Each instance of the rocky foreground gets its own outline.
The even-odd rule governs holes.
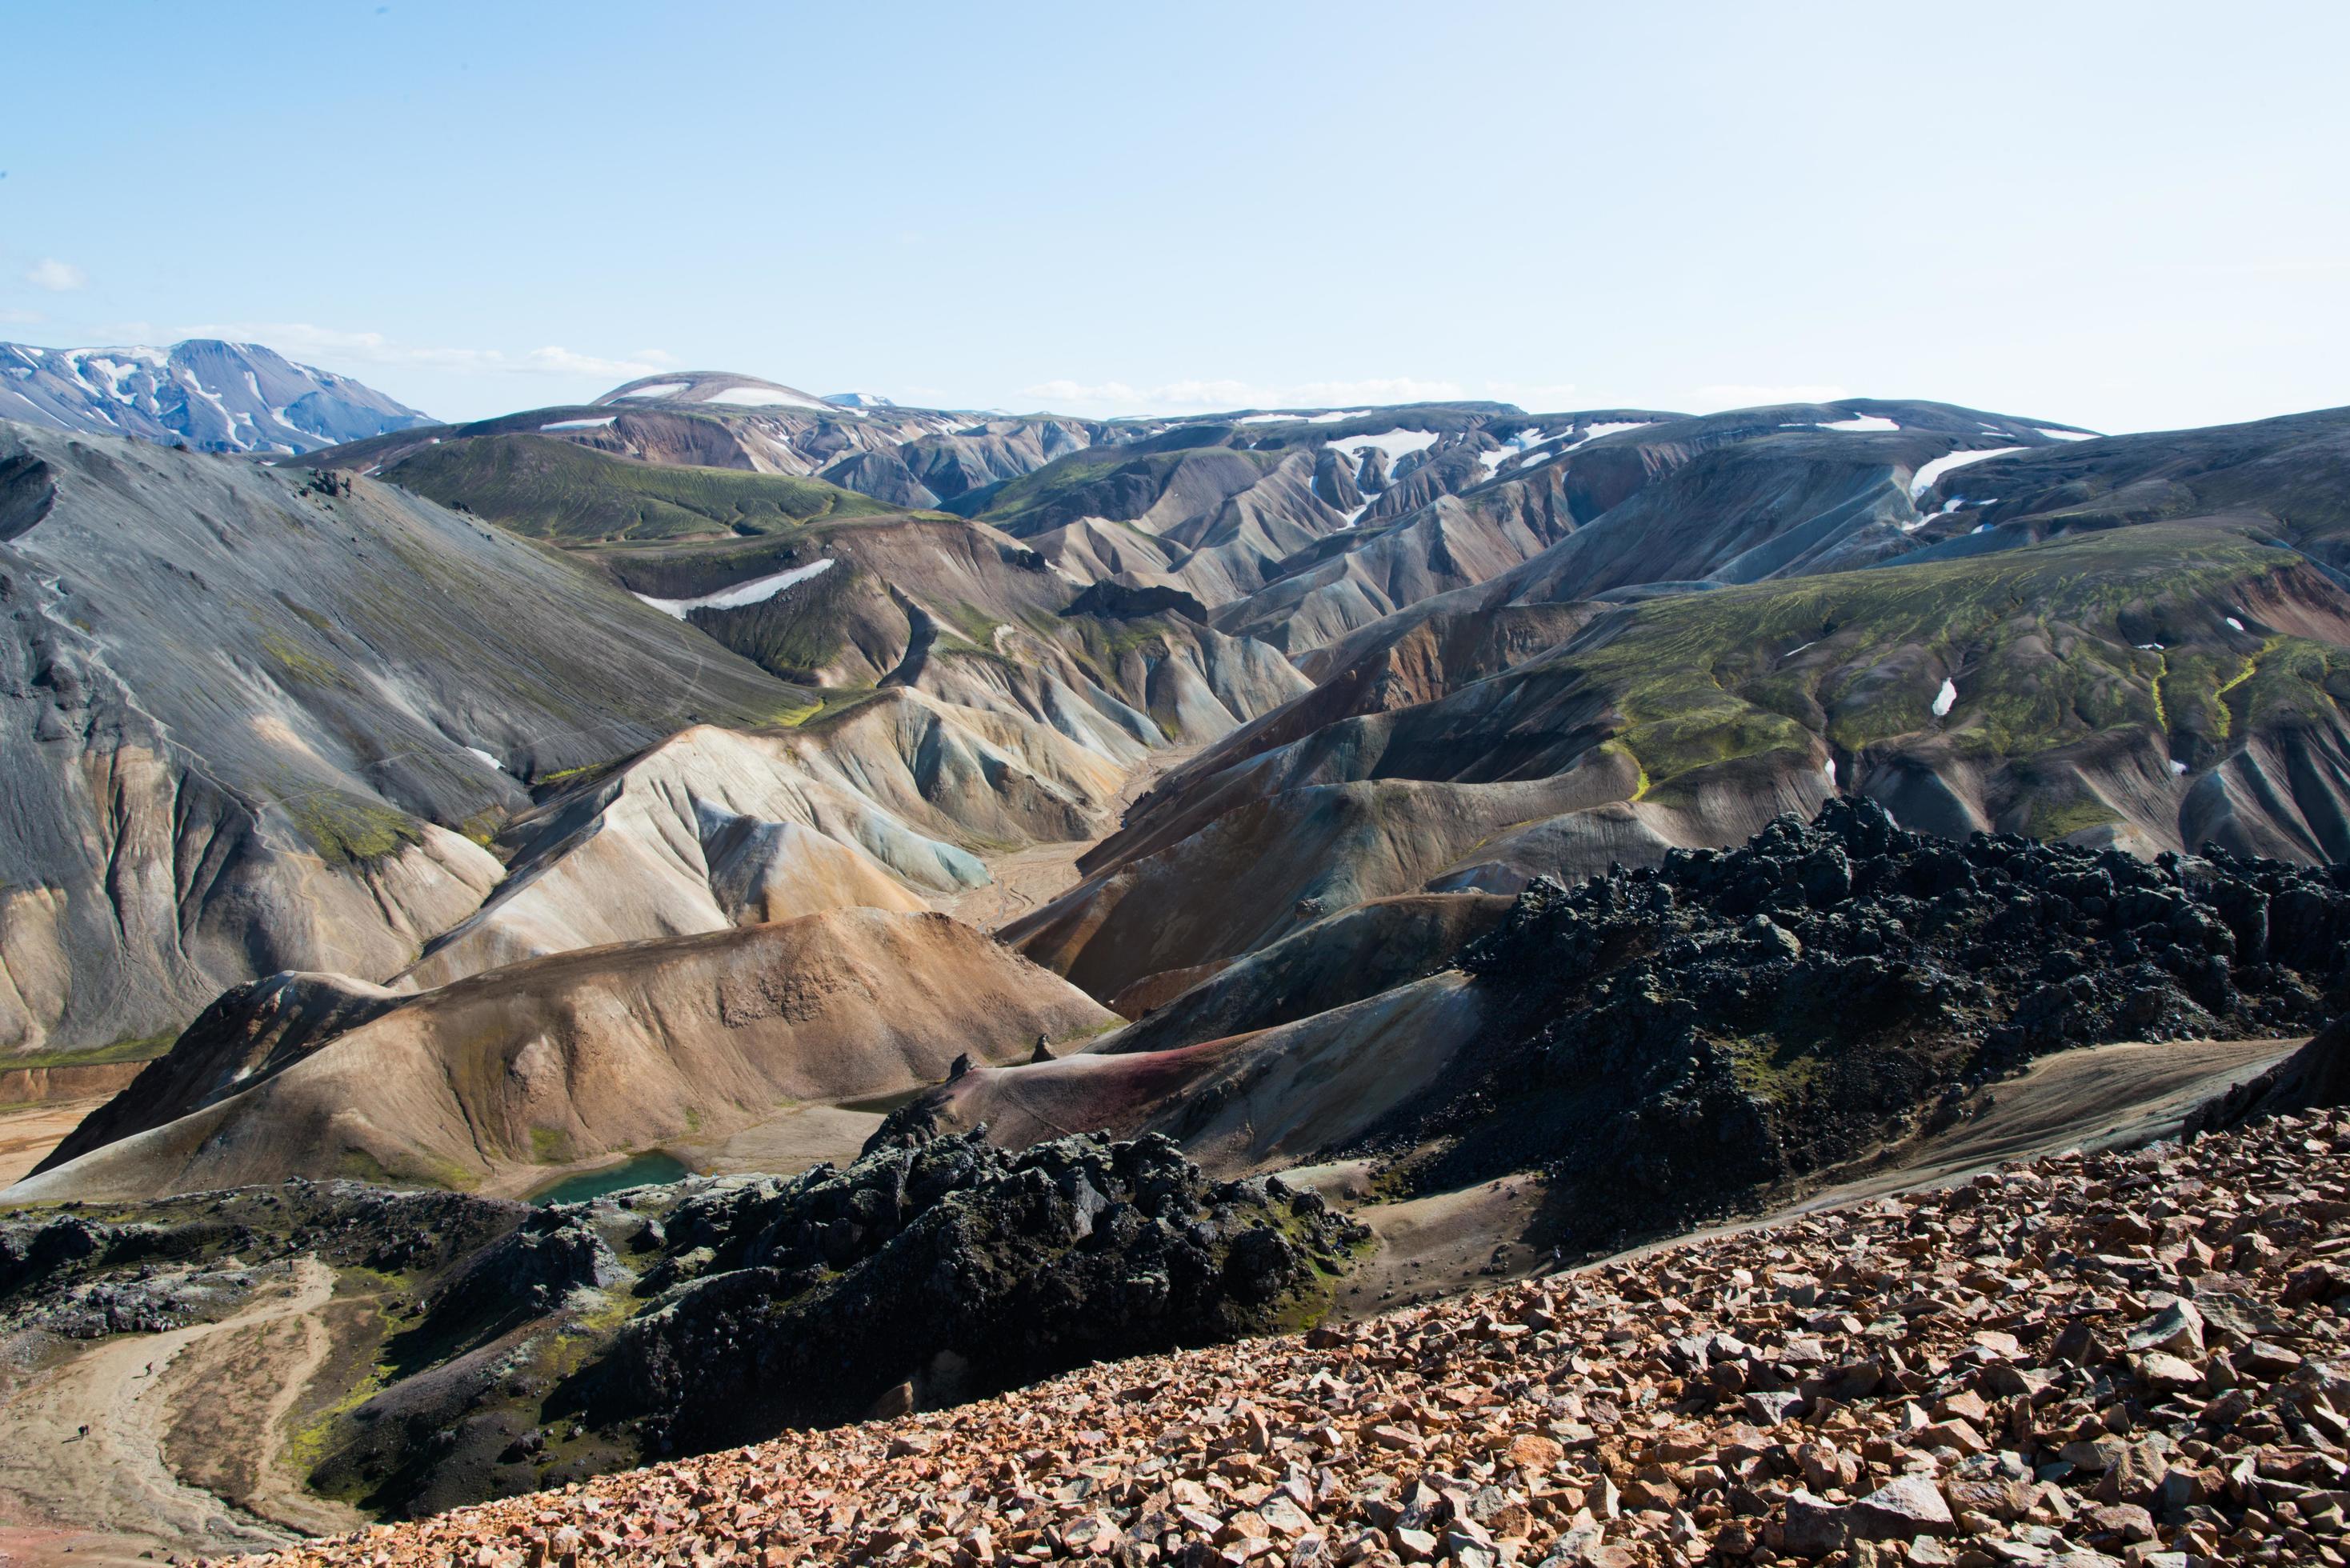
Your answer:
[[[2350,1426],[2350,1114],[2324,1110],[2132,1153],[2060,1157],[1936,1191],[1714,1238],[1343,1328],[1096,1366],[983,1404],[790,1438],[303,1546],[259,1563],[396,1564],[935,1563],[971,1565],[1100,1555],[1123,1563],[1660,1564],[1819,1561],[1834,1563],[2345,1563]]]

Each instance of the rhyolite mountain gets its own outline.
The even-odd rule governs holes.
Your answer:
[[[350,378],[288,360],[265,345],[191,338],[166,348],[50,348],[0,343],[0,418],[45,429],[122,436],[213,452],[299,453],[430,422],[428,417]]]
[[[51,1053],[175,1033],[226,985],[286,970],[333,970],[380,981],[403,969],[432,936],[471,915],[504,873],[486,845],[498,826],[532,805],[529,780],[603,765],[702,721],[753,726],[811,709],[816,700],[562,558],[400,489],[182,449],[0,425],[0,751],[13,811],[0,854],[0,918],[8,978],[0,998],[0,1050]]]
[[[155,1056],[9,1197],[109,1204],[111,1225],[176,1196],[296,1179],[461,1189],[479,1241],[520,1222],[504,1202],[571,1179],[709,1179],[515,1233],[553,1272],[521,1320],[343,1340],[345,1370],[400,1355],[400,1387],[317,1389],[316,1482],[387,1506],[525,1487],[677,1443],[741,1441],[694,1380],[697,1355],[803,1376],[808,1332],[954,1351],[974,1326],[855,1279],[914,1279],[929,1242],[1014,1286],[1139,1233],[1150,1200],[1095,1133],[1145,1142],[1206,1228],[1180,1251],[1198,1311],[1147,1312],[1160,1272],[1084,1262],[1014,1361],[1030,1371],[1088,1354],[1090,1314],[1155,1341],[1263,1325],[1217,1304],[1272,1234],[1318,1257],[1257,1305],[1300,1313],[1340,1268],[1312,1209],[1202,1186],[1311,1165],[1383,1173],[1367,1214],[1529,1184],[1525,1214],[1471,1241],[1582,1251],[1801,1193],[1848,1162],[1912,1150],[2035,1061],[2119,1040],[2293,1037],[2350,1007],[2350,410],[2128,438],[1929,401],[1856,400],[1707,414],[1453,403],[1111,421],[919,409],[721,372],[676,372],[574,406],[380,431],[283,462],[0,423],[0,753],[13,805],[0,850],[0,1064]],[[424,1438],[540,1325],[572,1322],[597,1347],[442,1454]],[[886,1376],[951,1398],[953,1358],[910,1369],[861,1349],[855,1394],[755,1418],[835,1418]],[[421,1217],[379,1257],[456,1261]]]
[[[279,470],[27,431],[0,464],[26,795],[54,802],[11,841],[9,1043],[17,1053],[92,1048],[172,1033],[223,988],[293,969],[417,989],[515,961],[847,907],[937,908],[989,881],[991,857],[1114,829],[1060,897],[1005,936],[1097,997],[1159,996],[1365,899],[1489,891],[1742,837],[1842,790],[1878,797],[1907,825],[2318,859],[2348,849],[2332,682],[2346,625],[2330,530],[2340,507],[2342,415],[2109,441],[2054,422],[1915,401],[1853,400],[1693,417],[1629,409],[1535,415],[1490,402],[1102,421],[840,403],[739,374],[682,372],[630,382],[589,405],[372,435]],[[1123,775],[1168,747],[1198,749],[1121,813]]]
[[[1728,842],[1842,781],[1943,832],[1992,826],[2302,856],[2330,852],[2323,694],[2338,609],[2324,556],[2335,417],[2109,443],[2066,426],[1914,401],[1794,405],[1696,418],[1627,409],[1540,416],[1482,403],[1099,422],[836,403],[755,377],[684,371],[622,386],[590,406],[397,431],[310,455],[307,477],[33,436],[7,461],[6,507],[24,615],[26,732],[81,734],[84,754],[122,755],[113,728],[69,720],[89,680],[47,698],[42,681],[93,659],[126,687],[125,724],[161,726],[147,748],[233,798],[323,887],[283,914],[245,893],[247,855],[222,877],[168,874],[172,917],[115,918],[139,881],[100,832],[16,845],[24,930],[63,929],[92,899],[31,905],[109,866],[97,973],[84,940],[28,937],[13,1036],[19,1050],[103,1044],[183,1023],[213,991],[283,968],[342,968],[375,983],[459,950],[524,958],[591,941],[578,919],[517,923],[525,906],[625,838],[630,772],[662,757],[706,865],[588,873],[604,940],[671,935],[845,899],[901,907],[981,881],[989,848],[1090,836],[1128,768],[1168,744],[1201,745],[1088,861],[1089,878],[1014,937],[1100,994],[1238,955],[1357,898],[1519,885],[1684,842]],[[2081,462],[2138,510],[2086,524],[1990,491],[2009,472],[2069,495]],[[1151,938],[1129,943],[1118,905],[1141,885]],[[558,584],[567,610],[540,624],[528,607]],[[2264,533],[2251,521],[2261,494],[2292,515]],[[338,885],[371,888],[343,929]],[[912,495],[868,467],[930,475]],[[788,778],[798,809],[763,797]]]
[[[2350,630],[2337,564],[2342,415],[2106,441],[2059,423],[1914,401],[1854,400],[1703,415],[1455,404],[1107,421],[840,404],[751,376],[688,371],[631,383],[587,406],[380,433],[276,470],[189,452],[19,430],[0,457],[17,798],[29,805],[8,854],[6,1042],[21,1060],[172,1034],[224,989],[301,971],[415,995],[615,944],[711,936],[829,911],[944,909],[991,884],[1004,857],[1100,837],[1066,886],[1002,934],[1100,1002],[1228,1023],[1251,1013],[1235,983],[1279,984],[1287,1027],[1359,1003],[1459,947],[1462,919],[1404,912],[1732,842],[1845,792],[1879,800],[1904,827],[2317,861],[2348,852],[2336,673]],[[540,1131],[586,1158],[626,1143],[568,1121],[558,1093]],[[1127,777],[1167,750],[1176,764],[1128,806]],[[430,1158],[487,1170],[529,1141],[508,1144]],[[381,1167],[414,1128],[358,1143]]]

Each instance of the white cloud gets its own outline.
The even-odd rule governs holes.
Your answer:
[[[24,280],[35,286],[52,292],[70,292],[87,287],[88,277],[82,268],[55,258],[44,258],[25,273]]]
[[[1488,400],[1511,402],[1532,412],[1555,411],[1593,405],[1577,400],[1578,387],[1574,383],[1524,383],[1510,381],[1488,381],[1483,384],[1483,394]]]
[[[1142,386],[1119,381],[1090,382],[1060,378],[1020,389],[1020,395],[1051,410],[1125,413],[1189,412],[1205,410],[1326,408],[1480,400],[1509,402],[1535,412],[1597,405],[1574,383],[1485,380],[1474,389],[1454,380],[1398,377],[1266,384],[1234,379],[1188,379]]]
[[[658,359],[648,357],[630,358],[608,358],[577,353],[556,345],[531,350],[515,369],[541,374],[597,377],[624,380],[636,379],[672,367],[676,361],[668,354],[659,354]]]
[[[1252,409],[1312,408],[1461,400],[1470,395],[1462,386],[1452,381],[1392,378],[1306,382],[1274,385],[1232,379],[1185,379],[1139,388],[1121,381],[1089,383],[1062,378],[1022,388],[1021,397],[1037,399],[1047,409],[1135,413]]]
[[[307,323],[226,323],[179,327],[179,337],[209,337],[263,343],[297,360],[331,359],[343,363],[434,369],[485,374],[511,374],[578,378],[590,377],[617,381],[633,379],[674,366],[675,358],[662,350],[646,348],[625,359],[584,354],[556,345],[510,355],[504,350],[401,344],[380,333],[328,328]]]
[[[12,325],[36,325],[44,323],[49,318],[39,311],[19,308],[0,308],[0,324]]]
[[[496,351],[399,345],[380,333],[347,331],[302,323],[237,323],[198,324],[176,328],[172,336],[261,342],[296,359],[335,358],[348,362],[488,370],[497,369],[502,357]]]
[[[1714,384],[1698,388],[1692,395],[1694,410],[1701,412],[1791,403],[1825,403],[1843,400],[1852,395],[1845,387],[1830,384],[1755,385],[1746,384]]]

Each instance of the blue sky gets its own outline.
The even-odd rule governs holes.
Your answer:
[[[577,400],[659,368],[738,369],[821,392],[868,389],[913,402],[1098,413],[1491,396],[1537,410],[1630,405],[1694,410],[1834,393],[1935,398],[2118,431],[2206,423],[2350,402],[2349,7],[2334,5],[953,5],[259,4],[205,6],[53,2],[12,10],[0,185],[0,338],[62,345],[221,335],[260,340],[451,419]]]

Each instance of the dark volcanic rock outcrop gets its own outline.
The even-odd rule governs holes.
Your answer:
[[[1274,1181],[1211,1182],[1167,1138],[1068,1137],[1011,1155],[969,1135],[876,1149],[847,1168],[718,1189],[687,1199],[665,1220],[667,1259],[639,1287],[668,1287],[660,1306],[632,1320],[619,1335],[608,1397],[649,1413],[660,1438],[699,1449],[739,1441],[782,1426],[854,1417],[901,1379],[927,1400],[1006,1386],[1086,1360],[1230,1337],[1268,1325],[1339,1269],[1355,1228]]]
[[[1417,1176],[1432,1189],[1535,1166],[1551,1172],[1563,1236],[1580,1246],[1701,1216],[1731,1199],[1847,1159],[1956,1112],[1966,1093],[2048,1051],[2128,1039],[2286,1036],[2316,1027],[2342,1005],[2349,981],[2350,874],[2229,857],[2137,858],[2006,836],[1976,836],[1960,844],[1901,831],[1874,802],[1840,798],[1807,824],[1783,816],[1740,850],[1672,852],[1660,867],[1527,889],[1503,928],[1466,949],[1464,966],[1494,992],[1498,1023],[1440,1106],[1405,1111],[1387,1129],[1400,1141],[1453,1138]]]
[[[1204,625],[1209,614],[1197,598],[1179,588],[1164,587],[1133,587],[1108,579],[1092,585],[1072,600],[1064,613],[1070,615],[1092,615],[1107,619],[1129,619],[1171,612]]]
[[[335,1266],[432,1278],[489,1245],[535,1212],[524,1204],[443,1192],[399,1192],[351,1183],[315,1184],[297,1180],[281,1187],[206,1194],[130,1209],[26,1210],[0,1216],[0,1341],[31,1330],[85,1339],[111,1332],[157,1332],[230,1311],[255,1283],[255,1272],[310,1253]]]
[[[972,1137],[910,1140],[788,1179],[696,1180],[546,1209],[452,1193],[394,1193],[349,1182],[306,1183],[0,1218],[0,1353],[38,1356],[59,1341],[159,1331],[229,1314],[304,1254],[345,1272],[381,1315],[343,1322],[338,1335],[362,1334],[349,1368],[379,1367],[382,1385],[314,1432],[317,1489],[390,1512],[419,1512],[542,1488],[671,1451],[694,1451],[859,1417],[882,1400],[933,1406],[980,1396],[1087,1362],[1230,1339],[1318,1317],[1364,1232],[1276,1179],[1212,1181],[1165,1138],[1070,1137],[1013,1155]]]

